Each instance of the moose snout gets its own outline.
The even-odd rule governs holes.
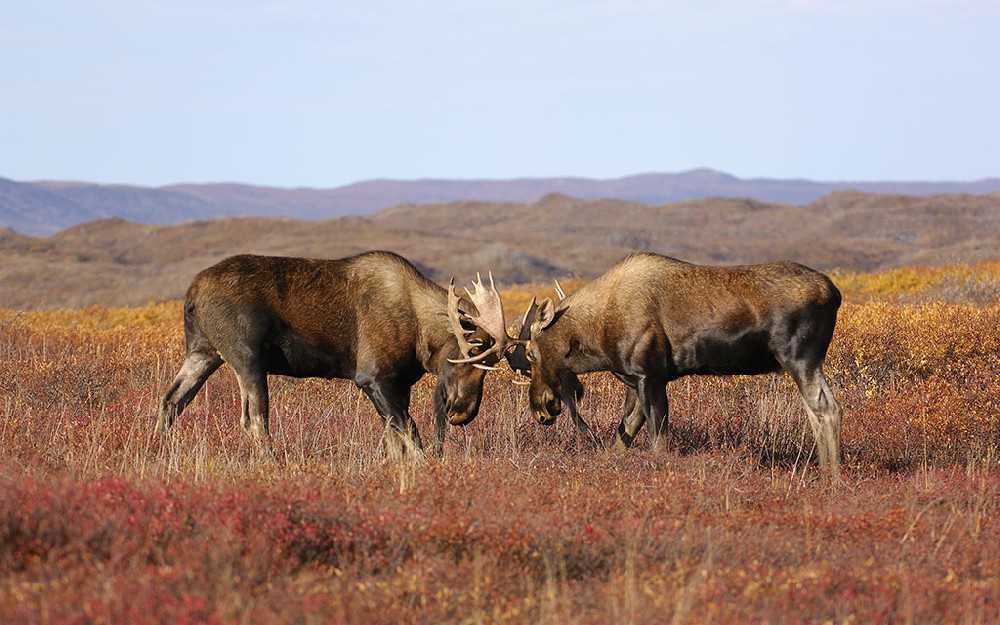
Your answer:
[[[554,424],[558,418],[556,416],[550,415],[545,412],[536,412],[535,415],[537,420],[539,424],[548,426]]]
[[[445,412],[449,424],[457,426],[463,426],[467,424],[477,415],[478,409],[478,401],[473,404],[467,401],[461,401],[457,398],[446,401]]]
[[[535,416],[539,423],[543,425],[551,425],[555,422],[557,417],[562,411],[562,403],[559,398],[550,392],[546,391],[542,399],[542,403],[541,409],[535,409]]]
[[[451,425],[459,426],[463,426],[469,423],[477,416],[480,405],[481,394],[477,393],[470,393],[452,392],[446,401],[444,410],[448,421]]]
[[[459,426],[463,426],[469,423],[476,415],[475,411],[471,413],[463,412],[450,412],[448,415],[448,422],[452,425]]]

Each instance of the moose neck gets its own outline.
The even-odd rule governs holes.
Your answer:
[[[610,365],[607,356],[600,343],[603,332],[602,317],[599,310],[586,298],[570,296],[566,301],[568,308],[559,320],[544,332],[552,332],[552,339],[558,344],[558,348],[565,355],[567,367],[576,373],[581,373],[604,370]]]
[[[428,372],[438,375],[448,359],[461,357],[457,342],[450,325],[447,312],[447,291],[433,283],[413,295],[414,308],[420,330],[420,336],[417,342],[417,355],[423,366]]]

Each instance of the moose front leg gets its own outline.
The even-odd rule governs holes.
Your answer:
[[[393,459],[401,459],[405,457],[421,460],[424,456],[422,444],[416,425],[408,411],[409,407],[410,386],[372,379],[365,379],[357,383],[370,399],[384,421],[385,427],[383,438],[388,456]]]
[[[400,459],[407,458],[414,460],[421,460],[425,456],[419,433],[415,423],[408,411],[398,415],[393,415],[386,420],[385,438],[387,446],[391,451],[391,457]]]
[[[643,375],[638,381],[637,390],[639,403],[648,420],[648,433],[653,450],[660,450],[664,443],[666,435],[668,422],[668,401],[666,391],[666,384],[663,380],[655,379]]]
[[[564,404],[569,410],[572,420],[579,434],[595,448],[597,447],[599,443],[596,435],[580,414],[577,403],[583,396],[584,392],[584,388],[578,377],[570,371],[565,377],[562,384],[562,394],[561,398]]]
[[[632,386],[627,386],[624,404],[623,416],[618,426],[617,433],[617,443],[619,447],[626,449],[632,446],[639,431],[646,421],[646,416],[638,399],[636,390]]]
[[[447,409],[447,387],[440,379],[436,387],[433,398],[434,416],[434,438],[431,444],[431,454],[438,458],[443,457],[444,451],[444,443],[446,435]]]

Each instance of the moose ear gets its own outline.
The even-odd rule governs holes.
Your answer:
[[[551,298],[545,297],[538,305],[532,325],[532,331],[542,330],[552,325],[562,314],[566,308],[557,305]]]

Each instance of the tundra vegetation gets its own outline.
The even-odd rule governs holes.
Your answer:
[[[665,449],[654,451],[643,433],[626,454],[614,447],[625,387],[608,373],[582,375],[586,392],[579,405],[601,446],[585,445],[568,417],[545,429],[530,416],[526,389],[505,368],[487,375],[479,417],[465,427],[447,429],[444,458],[415,463],[385,463],[381,420],[363,392],[349,381],[274,377],[270,380],[271,434],[276,458],[264,456],[240,427],[238,380],[226,366],[210,378],[165,439],[154,433],[159,403],[184,358],[181,302],[158,303],[138,308],[0,312],[0,623],[592,623],[901,622],[992,623],[1000,621],[1000,264],[833,275],[844,296],[825,369],[844,411],[841,483],[831,486],[820,479],[811,434],[789,376],[687,377],[671,383],[671,421]],[[426,376],[413,387],[411,415],[428,432],[434,421],[434,376]],[[552,290],[549,284],[502,291],[509,319]],[[582,284],[563,283],[570,294]]]

